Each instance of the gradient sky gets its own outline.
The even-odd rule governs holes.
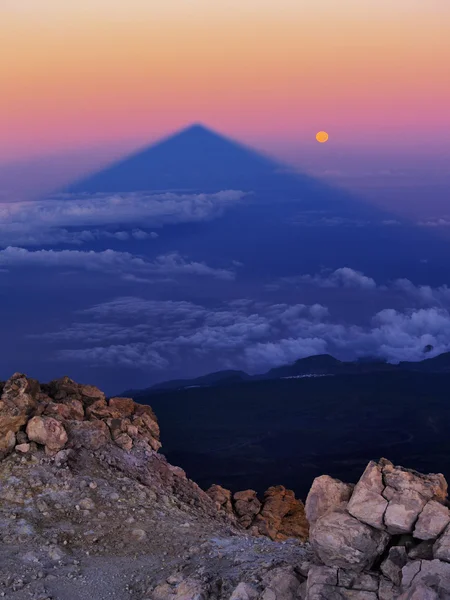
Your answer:
[[[293,144],[314,144],[315,131],[324,129],[330,132],[330,142],[340,147],[418,153],[425,147],[437,156],[450,145],[450,2],[446,0],[309,0],[131,0],[2,0],[0,4],[0,79],[3,83],[0,98],[0,162],[8,162],[96,145],[129,145],[144,143],[196,120],[236,137],[270,148],[287,148]]]

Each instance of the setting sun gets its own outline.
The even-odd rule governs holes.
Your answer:
[[[328,141],[329,137],[328,133],[324,132],[326,131],[321,131],[316,134],[316,140],[321,143],[324,143]]]

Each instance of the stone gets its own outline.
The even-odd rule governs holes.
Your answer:
[[[24,444],[20,444],[15,447],[16,452],[18,452],[24,454],[25,454],[29,452],[31,448],[30,443],[22,443]]]
[[[353,486],[332,478],[326,475],[315,478],[305,503],[305,514],[310,526],[314,525],[317,520],[328,511],[335,508],[344,502],[348,502],[351,496],[353,490]]]
[[[411,533],[419,515],[423,509],[427,501],[420,493],[413,489],[393,490],[393,488],[386,488],[390,499],[384,517],[384,522],[388,532],[392,535]]]
[[[114,438],[114,441],[116,445],[117,445],[121,448],[126,451],[130,451],[132,449],[133,445],[133,441],[131,437],[127,434],[123,433]]]
[[[78,384],[78,393],[81,395],[83,404],[89,406],[95,402],[99,400],[105,400],[105,395],[100,389],[95,386],[89,385],[84,385]]]
[[[83,510],[94,510],[95,508],[95,504],[92,499],[87,497],[88,498],[83,498],[79,503],[80,508]]]
[[[306,540],[308,536],[308,524],[305,516],[303,503],[295,498],[294,492],[282,486],[275,486],[270,488],[265,492],[262,506],[254,521],[254,525],[261,534],[269,537],[274,540],[286,539],[289,537],[299,537]]]
[[[360,573],[342,569],[338,569],[338,586],[354,590],[358,590],[372,592],[378,592],[379,586],[379,579],[376,575],[368,573]]]
[[[67,432],[62,424],[57,420],[51,417],[41,417],[35,416],[28,422],[26,430],[28,438],[38,444],[45,446],[45,450],[49,453],[56,453],[64,447],[68,440]]]
[[[420,584],[415,585],[407,591],[397,597],[397,600],[439,600],[440,597],[437,592],[423,584],[419,583]],[[390,596],[389,600],[394,597]]]
[[[434,541],[426,540],[427,541],[422,541],[418,544],[411,547],[408,551],[408,557],[412,560],[422,559],[425,560],[429,560],[433,559],[433,549]]]
[[[294,572],[293,567],[278,567],[268,572],[262,579],[262,584],[265,588],[261,598],[270,598],[272,595],[266,592],[272,592],[274,596],[275,600],[296,600],[298,596],[300,586],[302,582],[298,578]]]
[[[92,421],[68,421],[66,425],[68,432],[70,446],[77,448],[82,447],[92,450],[97,450],[108,443],[111,439],[109,429],[105,422],[100,420],[96,420]]]
[[[62,403],[48,402],[42,414],[47,416],[51,416],[59,420],[84,420],[84,411],[82,403],[78,400],[69,398]]]
[[[258,500],[256,491],[252,490],[245,490],[234,494],[233,499],[234,503],[233,505],[238,517],[239,523],[244,527],[248,528],[253,523],[254,518],[259,512],[261,508],[261,502]]]
[[[428,594],[432,591],[437,593],[437,598],[450,598],[450,564],[438,560],[424,561],[418,561],[419,567],[413,578],[404,578],[402,582],[403,589],[412,588],[408,590],[411,595],[403,596],[409,600],[412,598],[422,600],[427,597],[434,598]],[[422,591],[427,590],[428,596],[420,596],[418,590]],[[407,565],[403,570],[404,572],[407,568]]]
[[[440,503],[430,499],[420,514],[415,526],[414,532],[413,534],[415,538],[423,540],[429,540],[437,538],[444,530],[450,522],[450,513],[449,509]]]
[[[378,600],[394,600],[399,596],[400,592],[400,588],[394,585],[393,582],[380,576],[378,595]]]
[[[358,482],[349,501],[347,508],[349,513],[359,520],[377,529],[384,530],[385,528],[383,518],[388,502],[382,495],[385,487],[383,482],[382,469],[381,465],[371,461],[366,468],[362,476]]]
[[[410,587],[412,582],[421,569],[422,561],[418,560],[417,561],[409,562],[402,568],[402,589],[406,589]]]
[[[382,531],[373,528],[359,521],[344,510],[340,509],[332,512],[328,512],[318,519],[310,533],[310,542],[313,549],[325,565],[352,569],[359,571],[370,568],[373,564],[384,551],[389,541],[389,535]]]
[[[226,489],[219,485],[213,484],[206,492],[211,499],[215,502],[219,509],[223,509],[228,513],[233,514],[233,508],[231,499],[232,495],[230,490]]]
[[[443,561],[450,562],[450,524],[445,530],[441,536],[435,543],[433,547],[433,558],[439,559]]]
[[[131,533],[131,537],[132,536],[134,540],[141,542],[146,540],[147,538],[147,533],[142,529],[133,529]]]
[[[0,460],[1,460],[10,454],[14,449],[16,442],[16,434],[12,431],[7,431],[6,434],[0,437]]]
[[[402,581],[402,568],[408,563],[408,556],[405,547],[399,546],[394,546],[389,549],[389,553],[385,560],[381,564],[380,569],[384,576],[391,581],[396,586],[400,586]]]
[[[253,586],[245,582],[241,582],[233,591],[230,597],[230,600],[256,600],[259,595],[257,589]]]
[[[135,408],[135,403],[133,399],[130,398],[114,397],[109,400],[108,404],[111,409],[118,412],[121,418],[129,417],[133,415]]]
[[[383,467],[383,476],[386,486],[400,492],[404,490],[411,490],[416,492],[428,501],[432,499],[443,501],[447,498],[447,482],[442,474],[431,474],[425,475],[415,471],[392,465],[392,463],[383,459],[385,463]]]
[[[15,373],[4,385],[0,399],[0,447],[6,449],[11,439],[9,432],[15,434],[26,424],[28,419],[31,414],[37,407],[37,397],[40,390],[39,383],[32,379],[27,378],[24,374],[19,373]]]

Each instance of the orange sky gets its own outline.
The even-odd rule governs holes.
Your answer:
[[[330,141],[342,146],[399,147],[431,145],[437,149],[450,144],[450,0],[204,0],[65,0],[0,0],[0,161],[10,161],[94,144],[144,142],[194,121],[200,121],[247,141],[312,143],[317,130],[329,130]]]

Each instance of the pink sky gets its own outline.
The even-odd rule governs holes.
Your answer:
[[[0,164],[88,150],[83,162],[95,164],[131,147],[142,145],[192,122],[202,122],[227,134],[299,163],[305,156],[337,158],[340,153],[393,154],[441,156],[450,149],[450,34],[450,2],[444,0],[313,0],[302,2],[295,0],[167,0],[163,2],[104,0],[82,0],[63,2],[56,0],[2,0],[0,7],[0,78],[3,84],[0,99]],[[315,132],[324,129],[331,135],[326,149],[315,142]]]

